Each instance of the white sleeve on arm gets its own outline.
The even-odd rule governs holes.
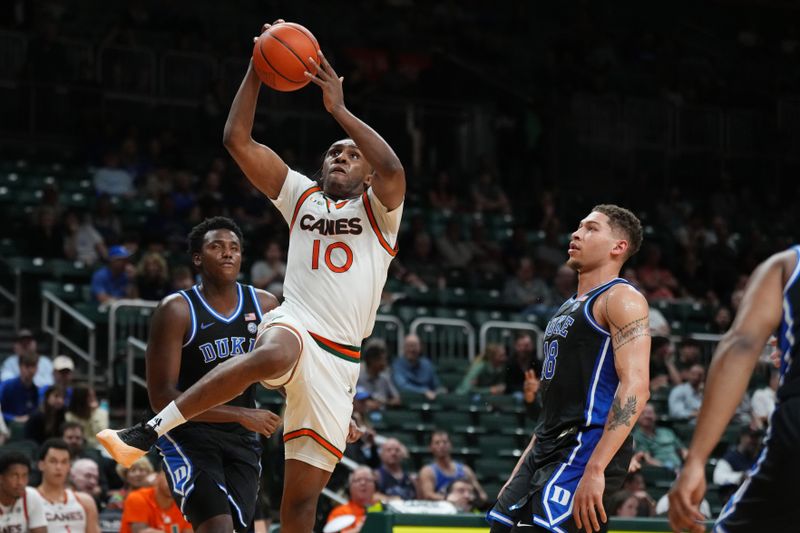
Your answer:
[[[374,192],[371,186],[367,192],[371,207],[377,223],[386,240],[393,246],[395,246],[400,227],[404,204],[403,202],[397,207],[391,211],[387,209]]]
[[[42,527],[47,527],[47,522],[44,510],[44,503],[41,497],[37,491],[30,487],[26,487],[26,499],[28,515],[28,526],[30,529]]]
[[[291,224],[292,218],[297,202],[305,191],[315,186],[317,184],[305,176],[289,168],[288,172],[280,192],[277,198],[271,201],[279,210],[288,224]]]

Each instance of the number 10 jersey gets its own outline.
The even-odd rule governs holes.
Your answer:
[[[290,168],[278,198],[272,201],[281,213],[289,226],[290,234],[282,310],[299,321],[310,332],[346,345],[360,346],[363,339],[371,334],[390,263],[398,251],[396,243],[401,220],[403,205],[389,211],[379,200],[371,187],[358,197],[337,201],[326,196],[318,184]]]

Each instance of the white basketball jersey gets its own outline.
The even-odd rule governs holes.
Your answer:
[[[37,491],[30,487],[26,487],[24,496],[16,500],[12,505],[7,507],[0,503],[0,532],[5,533],[22,533],[27,532],[31,529],[46,526],[47,524],[43,508],[43,500]]]
[[[360,346],[362,340],[371,334],[390,262],[396,254],[396,242],[402,214],[403,204],[390,212],[380,201],[371,188],[357,198],[337,202],[325,196],[315,182],[290,169],[278,198],[273,201],[289,225],[290,233],[282,309],[302,323],[309,331],[331,340],[353,346]]]
[[[86,529],[86,512],[84,508],[80,503],[72,490],[66,489],[63,500],[55,502],[48,501],[42,494],[42,499],[44,502],[44,512],[48,527],[48,533],[83,533]]]

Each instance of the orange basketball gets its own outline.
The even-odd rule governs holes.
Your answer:
[[[304,75],[305,71],[316,73],[315,67],[308,58],[310,57],[319,62],[318,54],[319,46],[317,41],[311,32],[300,24],[286,22],[269,27],[256,41],[253,52],[253,64],[256,72],[261,81],[270,87],[279,91],[293,91],[301,88],[308,84],[310,80]]]

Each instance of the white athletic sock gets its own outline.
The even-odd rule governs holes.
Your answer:
[[[164,409],[154,416],[151,420],[147,422],[147,425],[154,429],[160,437],[175,427],[186,422],[186,420],[178,408],[175,402],[171,401]]]

